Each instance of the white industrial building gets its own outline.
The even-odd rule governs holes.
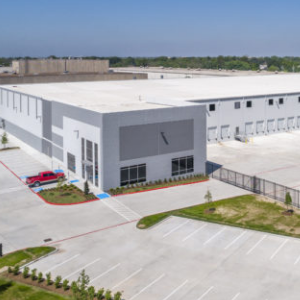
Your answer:
[[[234,139],[236,134],[244,134],[248,136],[270,134],[286,130],[300,130],[300,75],[272,75],[264,76],[188,79],[171,80],[96,82],[59,83],[7,86],[0,86],[0,118],[6,130],[32,147],[65,166],[81,178],[87,179],[95,186],[105,190],[130,183],[149,181],[205,172],[206,150],[207,141],[212,142]]]

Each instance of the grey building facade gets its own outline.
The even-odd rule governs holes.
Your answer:
[[[91,184],[104,190],[124,185],[140,182],[168,179],[172,177],[188,175],[196,173],[205,173],[206,151],[206,124],[205,107],[196,104],[191,106],[181,107],[167,107],[151,109],[103,113],[55,101],[48,100],[2,87],[0,91],[0,118],[5,130],[52,159],[61,163],[70,172],[74,173],[84,180],[88,180]]]

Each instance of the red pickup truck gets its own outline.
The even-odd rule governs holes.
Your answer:
[[[40,172],[38,175],[34,176],[30,176],[26,178],[26,182],[28,185],[37,187],[41,185],[39,184],[45,183],[49,183],[53,182],[58,181],[59,178],[63,178],[64,180],[65,176],[64,173],[55,173],[51,171],[47,171],[43,172]]]

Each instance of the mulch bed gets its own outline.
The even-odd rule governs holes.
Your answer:
[[[57,293],[66,296],[70,296],[72,295],[72,291],[70,290],[64,291],[62,287],[61,287],[57,289],[54,285],[54,283],[50,284],[52,285],[47,285],[46,281],[44,278],[43,281],[39,283],[37,279],[33,281],[30,277],[24,278],[22,273],[17,274],[19,275],[15,275],[12,273],[5,273],[0,275],[6,276],[5,277],[18,282],[30,285],[41,288],[47,290],[51,292]]]

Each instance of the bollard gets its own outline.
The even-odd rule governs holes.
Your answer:
[[[3,255],[2,248],[2,243],[0,243],[0,257],[4,256]]]

